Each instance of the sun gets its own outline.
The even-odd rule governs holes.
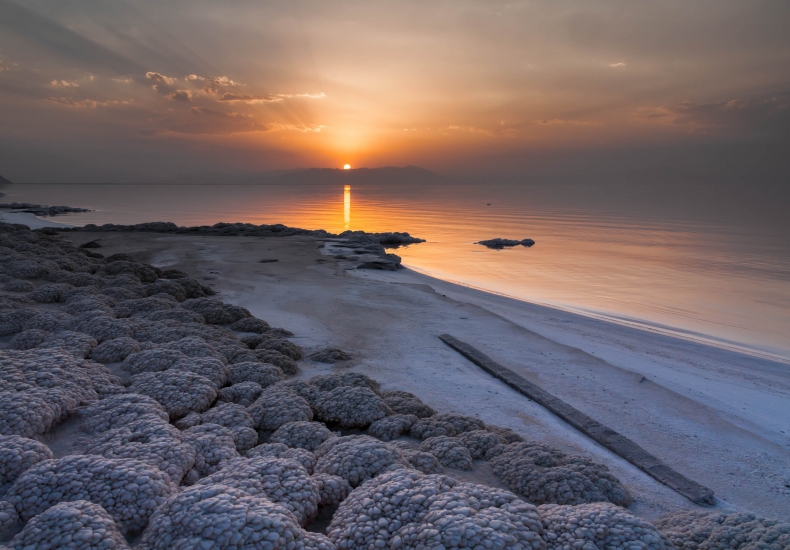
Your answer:
[[[343,169],[345,170],[349,170],[351,169],[351,165],[349,164],[344,164]]]

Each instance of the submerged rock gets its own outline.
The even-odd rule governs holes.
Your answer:
[[[517,240],[498,238],[479,241],[475,243],[494,249],[501,249],[507,247],[512,247],[520,245],[526,247],[532,247],[536,242],[532,239]]]

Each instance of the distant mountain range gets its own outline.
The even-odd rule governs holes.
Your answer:
[[[444,181],[444,177],[429,170],[414,166],[398,167],[389,166],[377,168],[359,168],[346,170],[339,168],[312,168],[253,174],[210,173],[188,174],[167,180],[163,183],[177,183],[186,184],[190,183],[245,184],[265,184],[269,183],[284,184],[322,184],[335,185],[371,183],[436,183]]]
[[[425,183],[442,181],[443,177],[426,169],[414,166],[399,167],[390,166],[378,168],[362,168],[345,170],[338,168],[313,168],[282,173],[261,178],[261,182],[294,183],[320,183],[337,184],[382,183]]]

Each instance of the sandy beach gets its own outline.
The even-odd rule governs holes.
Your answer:
[[[335,258],[331,241],[304,236],[280,238],[218,237],[148,233],[67,233],[76,245],[100,238],[102,255],[124,252],[160,268],[183,270],[216,290],[222,300],[248,308],[252,314],[294,332],[292,340],[308,353],[331,345],[352,354],[353,360],[334,366],[308,361],[303,362],[300,378],[348,370],[365,374],[381,382],[383,388],[411,391],[436,410],[465,414],[512,429],[526,437],[605,463],[635,497],[629,511],[648,519],[695,505],[564,423],[549,412],[493,378],[443,344],[437,336],[446,332],[471,344],[582,411],[632,439],[674,469],[715,491],[718,509],[750,512],[778,519],[790,520],[790,419],[784,413],[790,389],[786,365],[592,319],[443,282],[406,269],[390,272],[352,269],[355,261]],[[482,463],[471,472],[452,471],[455,476],[499,484]]]

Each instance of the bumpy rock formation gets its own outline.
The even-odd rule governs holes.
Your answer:
[[[387,416],[371,423],[368,429],[368,433],[373,436],[386,442],[397,438],[400,436],[408,433],[414,423],[418,421],[417,417],[413,415],[394,414],[396,415]]]
[[[485,457],[491,461],[493,471],[514,491],[523,495],[534,504],[579,504],[608,501],[621,506],[627,506],[631,500],[629,493],[616,477],[611,474],[606,466],[577,455],[568,455],[554,448],[539,443],[525,442],[494,446]]]
[[[331,507],[339,505],[352,491],[350,484],[344,479],[338,476],[319,473],[312,476],[312,478],[318,485],[319,498],[318,507]]]
[[[574,506],[546,505],[537,507],[544,526],[543,538],[549,548],[583,548],[615,550],[671,550],[673,546],[665,535],[648,522],[631,514],[625,510],[609,503],[591,503]]]
[[[313,412],[308,402],[294,392],[275,386],[273,386],[262,391],[259,397],[248,409],[254,421],[256,429],[267,431],[275,431],[284,424],[291,422],[312,420]]]
[[[663,517],[655,523],[658,528],[671,542],[677,550],[783,550],[790,547],[790,523],[781,522],[743,513],[726,513],[710,511],[695,510],[676,512]]]
[[[13,483],[4,498],[14,506],[22,521],[26,522],[59,502],[86,500],[103,507],[112,517],[125,534],[134,534],[144,528],[151,514],[171,496],[177,493],[177,488],[164,473],[153,467],[135,460],[121,460],[92,456],[72,455],[56,460],[46,460],[27,470]]]
[[[40,550],[70,549],[81,550],[121,550],[130,548],[113,519],[101,506],[85,500],[59,503],[30,520],[23,530],[10,542],[9,549],[24,550],[34,548]]]
[[[15,481],[23,472],[42,461],[54,458],[51,450],[44,444],[38,441],[14,435],[0,436],[0,491],[6,485]]]
[[[435,415],[436,411],[426,405],[412,393],[398,390],[383,392],[381,395],[385,402],[394,412],[407,415],[411,414],[419,418],[426,418]]]
[[[217,387],[211,380],[191,372],[179,370],[168,370],[160,373],[142,373],[132,377],[130,389],[131,392],[150,396],[161,404],[171,418],[179,418],[191,412],[203,412],[214,402],[217,396]]]
[[[351,355],[337,348],[326,348],[308,355],[310,360],[323,363],[331,364],[352,359]]]
[[[280,459],[284,459],[299,463],[309,474],[313,474],[317,460],[314,454],[306,449],[298,448],[290,448],[281,443],[268,443],[266,444],[258,445],[247,452],[247,458],[264,457],[268,457]]]
[[[312,452],[319,446],[327,440],[336,436],[320,422],[300,421],[283,424],[275,431],[270,438],[270,442],[275,443],[281,443],[293,448],[302,448]]]
[[[541,536],[543,527],[536,508],[525,503],[509,492],[471,483],[460,483],[452,478],[440,475],[424,475],[413,470],[403,469],[382,474],[351,493],[340,505],[327,531],[329,538],[340,548],[357,549],[396,548],[487,548],[521,550],[545,550],[546,546]]]
[[[325,442],[316,449],[315,454],[318,459],[314,472],[340,476],[348,481],[353,488],[393,467],[408,467],[408,462],[399,449],[381,442],[369,436],[348,436],[332,438]]]
[[[419,450],[423,452],[427,452],[433,455],[445,466],[456,468],[464,470],[468,470],[472,468],[472,457],[468,449],[458,438],[445,436],[436,436],[427,439],[420,445]]]
[[[318,485],[300,464],[291,460],[263,457],[237,459],[229,463],[220,471],[200,480],[196,485],[222,485],[239,489],[252,496],[263,496],[287,509],[296,516],[300,525],[307,525],[317,512],[320,494]]]
[[[241,548],[253,550],[335,550],[335,546],[323,535],[304,531],[291,511],[261,495],[254,496],[242,490],[222,485],[206,485],[200,484],[187,489],[170,500],[156,511],[141,539],[141,547],[147,550],[165,550],[195,547],[198,542],[219,550]]]
[[[321,392],[318,396],[315,403],[315,411],[318,419],[327,423],[336,423],[345,428],[363,428],[391,413],[383,400],[370,389],[366,387],[350,386],[342,386],[329,391]]]

